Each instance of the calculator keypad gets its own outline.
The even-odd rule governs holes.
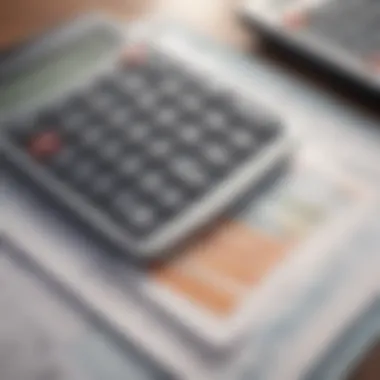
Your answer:
[[[19,123],[10,130],[14,142],[27,151],[31,158],[83,200],[99,210],[131,235],[137,238],[149,236],[181,214],[185,213],[195,202],[212,193],[213,189],[242,165],[260,154],[280,133],[281,128],[250,105],[244,108],[235,93],[184,69],[179,63],[156,51],[150,51],[146,57],[142,55],[132,64],[118,69],[93,83],[87,88],[53,107],[40,111],[33,122]]]

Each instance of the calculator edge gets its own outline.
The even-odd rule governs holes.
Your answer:
[[[360,86],[361,89],[368,90],[372,95],[380,94],[380,77],[374,75],[366,74],[365,70],[360,68],[360,61],[356,59],[342,59],[341,52],[336,53],[333,45],[327,44],[319,39],[308,36],[295,35],[286,31],[285,29],[277,27],[274,23],[269,22],[264,15],[259,9],[254,9],[249,4],[252,0],[245,0],[236,8],[236,12],[241,21],[251,29],[258,33],[263,40],[274,44],[283,48],[290,52],[296,53],[298,57],[322,69],[346,78]]]

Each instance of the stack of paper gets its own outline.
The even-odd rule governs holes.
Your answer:
[[[303,155],[286,176],[259,199],[252,200],[165,265],[144,270],[131,267],[120,258],[112,256],[76,232],[21,190],[19,194],[15,191],[16,185],[9,179],[3,193],[9,199],[14,196],[14,202],[7,202],[5,209],[6,221],[1,229],[8,238],[18,242],[27,259],[39,265],[49,276],[89,310],[125,339],[133,342],[165,369],[179,378],[199,380],[247,378],[264,379],[295,379],[309,370],[334,340],[374,299],[376,284],[369,272],[376,269],[374,252],[362,250],[363,238],[356,238],[374,207],[374,197],[367,185],[348,178],[319,159]],[[353,236],[356,247],[349,246]],[[375,235],[374,228],[366,232]]]

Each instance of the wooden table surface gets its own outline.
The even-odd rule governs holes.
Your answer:
[[[46,0],[2,0],[0,4],[0,50],[9,48],[20,42],[76,15],[90,11],[98,10],[106,12],[118,18],[127,21],[148,14],[169,14],[216,38],[242,49],[247,49],[251,44],[251,40],[234,17],[233,8],[237,0],[66,0],[62,1]],[[380,344],[366,358],[363,362],[353,373],[349,380],[380,380]]]

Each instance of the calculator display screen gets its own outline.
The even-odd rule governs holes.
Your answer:
[[[34,104],[42,104],[63,92],[68,90],[82,80],[99,68],[111,56],[110,53],[116,47],[118,42],[113,35],[99,31],[80,38],[70,43],[63,44],[62,48],[55,49],[55,51],[32,63],[27,67],[8,77],[0,83],[0,115],[4,112],[19,108],[31,102]]]

